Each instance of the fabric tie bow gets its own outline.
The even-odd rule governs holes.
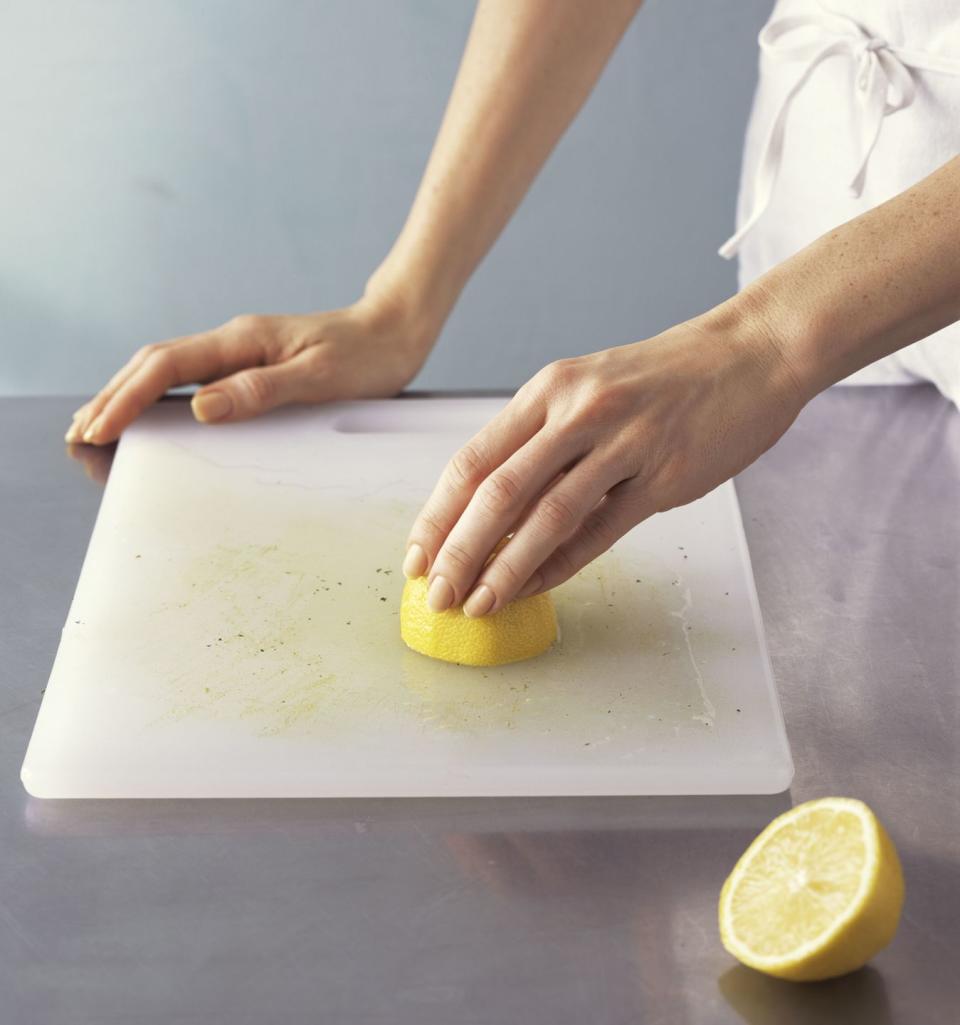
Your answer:
[[[753,209],[738,230],[719,250],[719,255],[729,259],[736,254],[743,239],[752,229],[768,207],[782,161],[785,125],[792,102],[817,67],[831,56],[843,55],[855,61],[857,162],[848,186],[852,195],[859,196],[862,191],[868,162],[879,137],[884,117],[908,107],[915,99],[916,89],[910,68],[960,76],[960,60],[898,47],[870,33],[852,18],[823,9],[820,13],[786,16],[772,20],[760,31],[759,42],[762,51],[772,60],[804,62],[802,71],[782,99],[762,150],[755,181]]]

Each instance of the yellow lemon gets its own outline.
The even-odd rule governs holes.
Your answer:
[[[721,940],[728,951],[741,962],[767,974],[790,980],[809,981],[830,978],[858,969],[894,938],[904,898],[904,883],[897,851],[880,822],[863,802],[849,798],[829,797],[798,805],[772,821],[745,851],[723,886],[718,906]]]
[[[402,596],[400,614],[401,637],[411,649],[436,659],[472,666],[493,666],[522,660],[544,653],[557,638],[557,626],[553,602],[548,593],[515,600],[496,613],[478,618],[468,618],[459,606],[439,613],[431,611],[427,604],[428,581],[426,577],[406,581]]]

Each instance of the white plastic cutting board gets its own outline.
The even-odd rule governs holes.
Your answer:
[[[119,448],[21,774],[28,792],[45,798],[664,794],[773,793],[789,786],[792,765],[767,655],[735,491],[727,484],[696,503],[649,519],[555,594],[562,634],[560,644],[538,659],[490,670],[438,663],[406,649],[399,637],[400,564],[406,531],[448,457],[504,404],[491,399],[410,399],[288,411],[254,422],[215,429],[195,425],[184,402],[163,403],[127,432]]]

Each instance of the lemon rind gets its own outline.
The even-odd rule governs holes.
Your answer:
[[[783,813],[756,837],[741,857],[721,893],[721,900],[724,910],[720,923],[722,937],[730,953],[746,964],[759,969],[788,968],[810,959],[829,947],[834,939],[844,930],[862,909],[876,882],[879,871],[880,838],[876,818],[865,803],[855,798],[827,797],[802,803]],[[813,804],[817,809],[830,808],[854,813],[864,827],[866,858],[859,886],[847,909],[819,934],[785,954],[763,956],[740,941],[733,928],[726,895],[733,892],[745,873],[756,851],[765,846],[779,832],[813,810]]]
[[[516,629],[516,611],[510,604],[482,620],[467,616],[459,606],[440,612],[430,611],[426,605],[425,579],[405,580],[400,617],[400,636],[407,648],[423,657],[454,665],[477,668],[489,668],[513,664],[542,656],[559,642],[559,625],[555,607],[549,593],[520,600],[528,611],[526,621],[529,627],[510,636],[510,629]],[[499,636],[495,628],[497,622],[502,622],[507,629],[505,634]],[[460,620],[473,625],[465,636],[461,631]]]

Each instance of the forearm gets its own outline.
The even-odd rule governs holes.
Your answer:
[[[960,319],[960,156],[902,194],[828,233],[760,278],[731,301],[732,308],[760,321],[784,356],[808,398],[864,366]]]
[[[460,68],[437,139],[408,218],[394,247],[368,283],[368,292],[389,294],[439,330],[473,271],[501,232],[569,123],[584,103],[641,0],[605,0],[601,5],[575,0],[480,0]]]

